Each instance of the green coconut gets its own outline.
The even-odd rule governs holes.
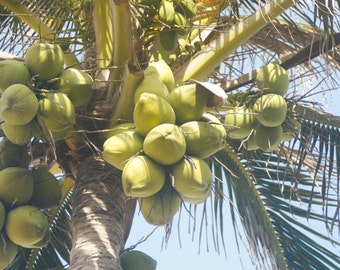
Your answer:
[[[265,94],[256,100],[254,104],[253,109],[256,114],[256,118],[263,126],[270,127],[275,127],[281,125],[284,121],[286,117],[287,111],[287,104],[284,98],[277,94]]]
[[[283,133],[283,131],[281,126],[273,127],[266,127],[260,124],[258,124],[254,130],[254,138],[255,142],[261,150],[265,151],[266,152],[270,152],[276,149],[279,145],[282,139]]]
[[[184,155],[186,151],[186,141],[183,133],[181,129],[177,125],[173,124],[169,124],[161,124],[153,128],[145,137],[143,145],[143,149],[146,155],[159,163],[163,165],[170,165],[175,163],[179,161]]]
[[[132,158],[127,162],[123,170],[122,175],[122,183],[124,192],[127,196],[138,197],[146,197],[151,196],[158,192],[164,185],[166,176],[164,168],[162,166],[146,156],[139,155]]]
[[[102,155],[104,160],[113,166],[122,171],[125,165],[131,157],[135,156],[138,152],[142,151],[143,143],[143,138],[137,131],[133,130],[128,130],[117,134],[110,137],[104,142],[103,147]]]
[[[45,94],[39,100],[38,117],[44,124],[48,129],[54,132],[63,131],[67,130],[75,124],[76,120],[75,108],[74,108],[73,104],[66,94],[59,92],[50,92]]]
[[[92,95],[93,91],[92,85],[93,81],[92,77],[87,73],[81,70],[73,68],[69,68],[62,71],[58,77],[59,79],[52,85],[54,90],[58,90],[66,94],[72,102],[75,107],[86,106],[89,101]]]
[[[203,159],[213,155],[220,150],[224,148],[226,141],[225,131],[223,134],[220,129],[206,122],[200,121],[190,121],[181,125],[180,127],[183,131],[185,136],[186,146],[186,151],[188,155],[195,156]]]
[[[0,231],[1,231],[5,223],[6,215],[6,210],[4,205],[0,200]]]
[[[211,189],[213,180],[213,176],[211,171],[207,163],[203,160],[197,157],[189,156],[188,158],[184,158],[180,161],[170,167],[170,172],[172,177],[173,185],[175,189],[179,194],[183,200],[183,201],[196,204],[203,202],[210,196],[212,191]]]
[[[167,224],[171,221],[179,209],[181,203],[181,199],[177,193],[167,180],[164,185],[160,191],[150,197],[138,198],[138,202],[140,207],[141,212],[144,218],[148,223],[153,225],[160,226]]]
[[[226,112],[224,123],[226,127],[228,137],[234,139],[243,139],[247,137],[255,126],[256,122],[256,118],[254,113],[251,109],[244,107],[237,107]]]
[[[0,62],[0,94],[2,94],[5,90],[5,89],[14,84],[19,84],[28,85],[29,82],[31,77],[30,73],[28,69],[24,63],[14,60],[3,60],[1,61]]]
[[[169,25],[174,21],[175,15],[175,9],[173,3],[174,2],[163,0],[162,0],[158,8],[158,19],[162,22],[168,25]]]
[[[32,173],[34,181],[34,186],[32,195],[29,202],[35,206],[40,207],[38,208],[44,209],[51,208],[59,206],[61,197],[61,190],[58,179],[50,172],[44,167],[32,168]]]
[[[0,200],[7,206],[11,207],[21,205],[27,203],[30,199],[33,193],[34,182],[32,174],[30,170],[24,168],[16,167],[9,167],[0,171]]]
[[[108,129],[108,131],[105,131],[103,135],[103,138],[105,138],[105,140],[113,136],[126,131],[132,131],[136,130],[135,125],[134,123],[128,122],[126,123],[124,123],[116,125],[113,127]]]
[[[289,78],[286,70],[281,66],[277,64],[271,63],[258,69],[257,74],[255,80],[256,83],[259,88],[260,89],[266,93],[272,93],[277,94],[282,96],[287,92],[289,85]]]
[[[0,118],[10,124],[15,125],[23,125],[29,123],[33,119],[36,114],[38,110],[38,100],[34,93],[31,89],[26,86],[22,84],[15,84],[8,87],[3,93],[0,99]]]
[[[261,148],[257,145],[257,144],[254,137],[254,133],[252,133],[250,137],[245,141],[243,143],[243,147],[248,151],[253,151]]]
[[[176,30],[164,30],[159,33],[159,40],[160,44],[165,51],[171,52],[178,47],[178,34]]]
[[[38,43],[40,44],[35,44],[29,47],[24,55],[24,59],[26,64],[32,75],[36,76],[42,81],[46,81],[52,79],[56,77],[60,74],[63,69],[64,63],[64,54],[62,49],[58,44]]]
[[[208,91],[198,84],[190,84],[184,85],[178,87],[171,92],[166,99],[170,104],[175,112],[177,124],[182,124],[189,121],[195,120],[199,120],[203,115],[207,103],[209,98],[209,94]]]
[[[137,131],[144,136],[153,128],[161,124],[166,123],[170,123],[174,124],[176,120],[175,112],[169,103],[164,99],[154,94],[145,93],[141,95],[141,96],[135,106],[133,114],[133,118]]]
[[[14,260],[16,256],[18,250],[18,246],[9,239],[8,238],[4,233],[0,233],[0,269],[7,269],[6,267],[10,265]]]
[[[26,145],[30,140],[32,136],[32,132],[31,125],[30,123],[22,125],[12,125],[6,122],[5,122],[1,124],[1,127],[7,139],[14,144],[19,145]]]
[[[29,157],[28,152],[26,146],[14,144],[6,138],[3,138],[1,142],[0,143],[0,171],[6,168],[11,167],[19,167],[26,168],[29,164]]]
[[[44,238],[46,232],[49,228],[49,224],[48,220],[46,216],[39,208],[29,205],[22,205],[10,210],[7,215],[6,223],[5,228],[6,233],[11,241],[18,245],[23,247],[27,247],[31,246],[40,241]]]
[[[186,17],[181,13],[176,11],[175,14],[174,21],[174,25],[177,33],[181,35],[185,35],[189,33],[190,31],[190,23],[187,17]]]
[[[196,16],[197,12],[197,10],[195,2],[192,0],[178,0],[180,1],[175,1],[176,4],[175,9],[176,10],[179,12],[183,13],[187,18],[192,18]]]
[[[24,246],[27,248],[33,248],[31,249],[35,248],[39,249],[47,246],[49,243],[51,239],[51,232],[48,230],[47,230],[43,238],[37,242],[31,245]]]
[[[150,256],[143,252],[135,250],[130,250],[132,251],[126,251],[120,255],[120,263],[122,267],[123,270],[156,270],[157,262],[156,260],[155,260]]]
[[[205,112],[200,120],[208,123],[218,129],[219,129],[223,137],[226,138],[227,136],[226,128],[225,128],[223,123],[222,123],[220,119],[213,114],[209,112]]]
[[[158,73],[151,73],[149,72],[151,68],[150,68],[146,74],[143,79],[138,85],[136,89],[136,91],[134,95],[134,103],[136,104],[142,94],[147,93],[154,94],[164,99],[166,98],[169,93],[169,92],[166,86],[162,81]]]
[[[174,90],[175,81],[173,73],[170,67],[165,61],[164,59],[160,59],[157,61],[149,63],[149,65],[144,71],[144,75],[145,77],[150,76],[154,76],[152,75],[156,73],[164,84],[166,85],[168,92],[170,92]],[[166,98],[166,97],[167,96],[163,97]]]

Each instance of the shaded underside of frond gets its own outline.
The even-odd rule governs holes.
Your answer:
[[[253,245],[258,240],[259,246],[250,245],[250,250],[261,253],[264,261],[260,265],[266,267],[265,261],[276,257],[272,252],[281,252],[285,259],[287,269],[336,269],[340,261],[340,257],[336,252],[329,249],[330,245],[339,246],[340,244],[334,235],[339,231],[339,224],[338,175],[329,176],[323,171],[311,173],[311,168],[308,161],[312,154],[310,152],[299,165],[293,161],[294,157],[289,155],[289,150],[286,149],[288,153],[278,155],[274,153],[266,153],[259,151],[245,152],[241,151],[238,155],[240,163],[234,159],[226,152],[217,156],[219,162],[223,163],[222,170],[228,184],[220,187],[228,198],[235,203],[243,225],[248,239]],[[268,222],[265,218],[268,214],[270,226],[275,233],[271,234],[269,229],[262,231],[257,229],[267,227],[262,224]],[[268,237],[274,237],[281,244],[275,248],[269,245]],[[321,168],[330,169],[326,164],[319,164]],[[249,179],[255,183],[255,190],[250,183]],[[332,171],[338,171],[335,163]],[[275,262],[267,269],[275,268]],[[307,222],[313,222],[314,226],[309,226]],[[240,172],[244,170],[248,173],[244,175]],[[217,197],[222,192],[218,190]],[[312,166],[315,170],[316,163]],[[322,179],[327,178],[327,183]],[[258,195],[262,200],[257,200]],[[258,259],[262,256],[254,256]]]

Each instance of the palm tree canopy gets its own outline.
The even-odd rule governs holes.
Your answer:
[[[265,152],[259,150],[247,151],[242,141],[230,140],[225,148],[208,160],[215,177],[213,186],[214,194],[205,203],[202,213],[203,219],[211,208],[213,237],[223,248],[225,231],[223,205],[230,202],[232,219],[239,215],[249,243],[250,257],[264,269],[337,269],[340,262],[340,255],[325,248],[324,242],[317,239],[327,240],[338,247],[340,242],[336,236],[339,232],[340,182],[340,118],[326,111],[332,91],[339,91],[340,47],[340,6],[339,1],[301,1],[279,0],[270,2],[262,1],[217,1],[209,0],[195,1],[197,12],[185,29],[184,46],[168,53],[160,52],[159,33],[170,27],[157,19],[154,5],[144,1],[98,1],[76,0],[55,1],[49,0],[23,1],[0,0],[0,59],[16,59],[21,60],[27,48],[35,42],[44,41],[60,44],[64,49],[66,66],[84,69],[94,78],[94,97],[88,111],[79,115],[88,136],[86,142],[94,152],[99,150],[97,146],[100,132],[125,120],[131,120],[131,93],[140,79],[140,74],[151,60],[165,59],[173,71],[177,86],[192,80],[211,82],[227,93],[226,104],[208,109],[216,115],[223,118],[230,107],[240,104],[253,103],[258,91],[254,81],[259,68],[269,63],[277,63],[288,70],[290,80],[289,89],[285,96],[288,106],[302,126],[300,132],[289,141],[281,143],[275,151]],[[57,211],[49,213],[53,221],[50,228],[52,235],[49,245],[41,249],[22,249],[9,269],[58,269],[67,267],[70,259],[71,241],[70,233],[72,182],[62,171],[55,172],[63,183],[63,201]],[[322,233],[312,227],[307,226],[305,220],[323,223],[325,229]],[[35,163],[42,157],[50,159],[42,148],[36,148]],[[90,128],[93,122],[86,122],[88,118],[99,120],[101,126],[96,129]],[[189,216],[197,206],[190,206]],[[188,209],[183,203],[182,209],[185,213]],[[199,236],[205,228],[201,226]]]

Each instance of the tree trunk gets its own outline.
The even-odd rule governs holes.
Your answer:
[[[129,227],[126,221],[130,218],[126,216],[126,204],[127,198],[123,192],[121,182],[121,172],[108,165],[101,159],[97,157],[89,157],[80,163],[77,178],[74,189],[74,194],[72,206],[73,211],[72,224],[71,222],[73,240],[70,269],[75,270],[91,270],[98,269],[103,270],[107,269],[112,270],[121,270],[119,259],[119,254],[124,246],[126,227]]]

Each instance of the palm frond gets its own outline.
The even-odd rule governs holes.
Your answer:
[[[241,217],[241,221],[247,236],[249,243],[251,243],[250,250],[252,253],[254,261],[258,261],[266,269],[272,266],[276,269],[287,269],[283,256],[283,252],[282,248],[279,244],[277,239],[269,217],[259,196],[256,190],[252,179],[237,156],[228,145],[225,151],[220,151],[216,157],[216,162],[218,163],[223,175],[231,190],[228,191],[233,193],[237,207],[237,210]],[[223,193],[223,189],[218,191]]]

